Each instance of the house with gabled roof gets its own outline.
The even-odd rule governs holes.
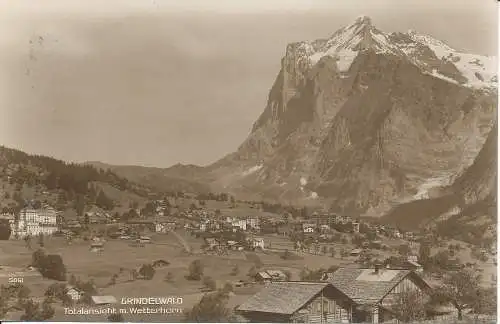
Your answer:
[[[66,293],[72,301],[78,301],[83,297],[84,293],[81,289],[78,288],[71,285],[67,285],[66,288]]]
[[[309,323],[331,323],[335,322],[339,323],[343,322],[347,323],[351,321],[354,302],[347,296],[327,282],[277,282],[275,283],[270,283],[259,292],[251,297],[235,309],[237,314],[251,322]]]
[[[364,322],[379,323],[393,320],[398,318],[398,314],[394,311],[394,307],[398,301],[399,295],[404,292],[417,292],[426,302],[430,295],[431,288],[418,274],[413,271],[405,269],[387,269],[380,267],[369,269],[347,267],[337,269],[334,273],[326,274],[323,278],[323,280],[330,283],[355,302],[356,306],[353,311],[353,320],[356,322]]]
[[[256,274],[255,279],[258,282],[264,282],[287,281],[287,276],[283,271],[279,270],[268,270],[264,271],[261,271]]]
[[[115,304],[117,303],[117,299],[113,296],[91,296],[91,299],[92,305],[110,305]]]

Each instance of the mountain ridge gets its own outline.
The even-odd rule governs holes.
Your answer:
[[[496,118],[497,91],[496,58],[457,51],[442,41],[413,31],[387,33],[377,29],[369,17],[360,15],[352,24],[339,29],[327,38],[287,44],[280,68],[269,92],[266,107],[254,123],[250,134],[235,151],[206,167],[195,166],[187,167],[178,165],[160,170],[157,175],[165,174],[187,180],[208,184],[211,190],[228,192],[238,195],[252,195],[260,199],[326,204],[333,211],[379,216],[389,214],[394,207],[414,201],[429,199],[443,187],[448,187],[473,164],[485,142]]]

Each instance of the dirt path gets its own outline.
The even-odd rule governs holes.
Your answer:
[[[192,251],[190,246],[187,242],[181,235],[174,231],[169,232],[172,233],[182,245],[184,248],[186,252],[191,253]]]

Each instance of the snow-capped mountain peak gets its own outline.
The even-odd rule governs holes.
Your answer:
[[[306,66],[312,67],[325,57],[336,58],[338,72],[347,72],[358,54],[365,50],[371,50],[378,54],[396,55],[408,60],[428,74],[447,81],[474,88],[497,88],[496,63],[496,57],[490,57],[460,52],[445,43],[430,36],[421,34],[412,30],[405,33],[396,32],[386,33],[376,28],[370,17],[364,15],[356,18],[352,24],[338,30],[330,38],[292,44],[290,48],[299,62],[304,62]]]
[[[399,53],[398,49],[391,44],[388,39],[388,35],[379,30],[373,25],[370,17],[366,16],[360,16],[351,24],[338,30],[327,40],[317,40],[313,42],[307,42],[303,45],[309,49],[310,54],[309,57],[310,63],[314,65],[322,58],[326,56],[337,58],[337,63],[339,71],[346,72],[359,52],[364,50],[371,49],[379,53],[391,53],[395,54]]]
[[[445,64],[453,64],[463,79],[452,78],[455,82],[474,88],[497,88],[497,59],[496,57],[465,53],[454,49],[445,43],[428,35],[420,34],[414,31],[409,31],[408,35],[417,46],[426,47],[432,51],[436,58],[440,60]],[[425,59],[413,55],[418,65],[425,65]],[[445,79],[449,79],[449,76],[445,76]],[[434,76],[440,77],[438,74]]]

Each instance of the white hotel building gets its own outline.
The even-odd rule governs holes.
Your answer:
[[[41,234],[46,235],[50,235],[58,231],[57,218],[57,213],[54,208],[48,206],[37,210],[30,207],[25,208],[21,210],[18,221],[14,229],[13,234],[19,238],[23,238],[27,236],[37,236]]]

